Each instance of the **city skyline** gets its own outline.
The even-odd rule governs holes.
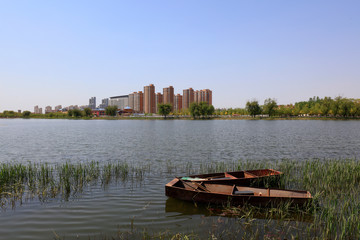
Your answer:
[[[215,92],[213,103],[215,108],[245,107],[246,101],[256,99],[262,104],[266,98],[276,98],[279,104],[287,104],[306,100],[313,96],[359,98],[358,90],[360,86],[359,53],[360,29],[359,1],[274,2],[264,1],[251,2],[229,1],[225,3],[216,1],[145,1],[125,2],[111,1],[101,2],[45,1],[33,2],[4,1],[0,10],[1,31],[0,45],[1,52],[0,65],[0,112],[7,110],[32,110],[35,105],[44,107],[60,105],[66,106],[74,104],[87,105],[89,97],[94,96],[101,99],[121,93],[130,93],[139,86],[145,86],[150,82],[162,88],[174,85],[178,89],[201,89],[205,86]]]
[[[130,109],[137,113],[158,113],[158,104],[171,104],[172,108],[172,112],[179,112],[184,109],[188,109],[191,103],[195,102],[196,103],[205,102],[212,106],[212,91],[208,89],[195,90],[192,88],[182,90],[185,98],[180,93],[175,94],[175,90],[173,86],[165,87],[162,93],[157,91],[153,83],[143,87],[144,91],[135,91],[128,94],[108,97],[101,100],[101,103],[97,105],[96,95],[88,99],[88,105],[81,105],[73,104],[69,106],[64,106],[64,108],[60,105],[55,106],[53,111],[52,106],[48,105],[45,108],[45,113],[61,111],[66,111],[69,109],[80,109],[89,108],[93,110],[98,109],[103,109],[109,106],[118,106],[118,110]],[[33,107],[33,113],[38,114],[42,114],[42,108],[39,108],[39,104]],[[18,111],[22,111],[20,108]]]

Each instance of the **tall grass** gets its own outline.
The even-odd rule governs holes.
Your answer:
[[[201,166],[204,171],[229,171],[240,169],[274,168],[285,173],[281,180],[281,187],[291,189],[302,189],[310,191],[314,197],[314,201],[304,209],[295,209],[285,205],[276,209],[262,209],[251,206],[229,207],[222,209],[220,214],[224,216],[230,216],[239,218],[238,224],[245,230],[250,228],[253,230],[240,233],[241,238],[252,239],[264,238],[273,239],[360,239],[360,161],[355,159],[342,159],[336,160],[328,159],[302,161],[288,160],[267,162],[241,161],[228,164],[224,163],[213,163]],[[218,237],[224,236],[224,232],[221,232]]]
[[[93,161],[89,163],[67,163],[51,165],[44,163],[30,163],[26,164],[18,163],[0,163],[0,206],[4,208],[10,205],[14,207],[17,203],[21,204],[23,200],[33,199],[37,197],[40,201],[45,201],[50,198],[59,197],[64,200],[69,200],[70,197],[74,197],[83,191],[84,187],[94,184],[100,184],[105,187],[112,182],[125,182],[129,180],[141,181],[150,169],[149,165],[143,166],[130,166],[125,162],[111,162],[104,164],[100,164],[97,162]]]
[[[248,206],[217,208],[209,208],[209,212],[221,218],[208,233],[207,238],[228,239],[360,239],[360,161],[356,159],[314,159],[305,161],[289,160],[267,161],[249,161],[243,160],[231,162],[205,162],[201,163],[191,162],[174,162],[168,161],[156,168],[157,173],[152,172],[150,165],[130,165],[125,162],[114,162],[102,164],[96,162],[72,164],[68,163],[51,165],[44,163],[30,163],[26,164],[16,163],[0,163],[0,203],[2,207],[13,206],[29,198],[37,198],[41,201],[57,197],[66,200],[82,192],[87,185],[96,184],[106,186],[112,182],[141,181],[147,178],[147,174],[158,174],[165,173],[166,177],[179,176],[187,174],[217,172],[266,168],[271,168],[284,172],[280,184],[282,188],[309,190],[314,197],[315,201],[304,209],[295,209],[285,204],[278,208],[271,208],[265,209]],[[164,238],[176,236],[180,238],[190,236],[183,233],[176,233],[166,232]],[[222,220],[230,217],[236,221],[235,227],[231,228]],[[196,229],[192,229],[195,234],[189,239],[204,238],[204,234],[197,235]],[[151,238],[144,233],[144,239]],[[124,239],[118,236],[114,239]]]

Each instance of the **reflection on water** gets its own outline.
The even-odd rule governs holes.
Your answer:
[[[136,166],[148,165],[151,170],[140,182],[111,184],[106,188],[96,185],[88,186],[77,198],[67,201],[52,199],[45,203],[30,200],[14,210],[8,209],[0,213],[0,239],[50,239],[56,233],[71,239],[77,236],[84,239],[100,233],[112,235],[118,231],[128,231],[132,225],[137,230],[148,229],[155,232],[167,229],[177,232],[181,231],[188,232],[196,231],[208,234],[217,225],[216,231],[231,230],[233,225],[234,233],[240,232],[236,218],[224,218],[208,211],[206,206],[198,206],[173,199],[169,199],[165,196],[164,185],[176,176],[188,175],[188,171],[204,163],[219,162],[231,163],[240,159],[261,160],[296,159],[300,161],[311,158],[360,158],[360,121],[202,121],[163,121],[159,120],[147,121],[124,120],[120,121],[23,120],[19,119],[12,120],[0,119],[0,148],[0,162],[46,162],[50,163],[73,162],[87,163],[94,160],[103,163],[115,161],[124,161]]]
[[[165,210],[166,212],[173,213],[178,213],[180,214],[176,215],[173,216],[189,215],[194,215],[199,214],[205,216],[209,216],[212,214],[211,213],[205,204],[197,204],[190,202],[183,201],[176,199],[172,198],[168,198],[166,201]]]

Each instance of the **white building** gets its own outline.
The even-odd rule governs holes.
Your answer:
[[[121,110],[125,109],[125,107],[129,106],[129,96],[127,95],[121,95],[123,96],[118,96],[110,97],[109,102],[109,106],[116,106]]]

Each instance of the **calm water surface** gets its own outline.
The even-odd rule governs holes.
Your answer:
[[[189,204],[166,198],[163,186],[175,176],[185,174],[183,165],[190,162],[195,167],[202,163],[210,163],[219,161],[231,163],[240,159],[273,161],[281,159],[292,159],[301,160],[317,158],[325,159],[360,158],[360,121],[288,121],[284,120],[268,121],[253,121],[249,120],[231,121],[222,120],[218,121],[156,120],[87,121],[81,120],[44,120],[0,119],[0,162],[46,162],[50,163],[99,161],[101,163],[112,161],[126,161],[134,165],[151,165],[151,173],[140,183],[114,184],[105,189],[100,186],[91,186],[77,198],[69,201],[51,199],[46,204],[35,201],[25,202],[13,210],[0,211],[0,239],[49,239],[57,234],[68,239],[79,237],[86,239],[90,236],[102,234],[114,234],[118,231],[128,231],[132,221],[134,229],[158,232],[167,229],[177,232],[181,231],[188,232],[193,230],[206,232],[219,217],[209,216],[205,210],[196,208]],[[169,162],[173,168],[169,174]]]

